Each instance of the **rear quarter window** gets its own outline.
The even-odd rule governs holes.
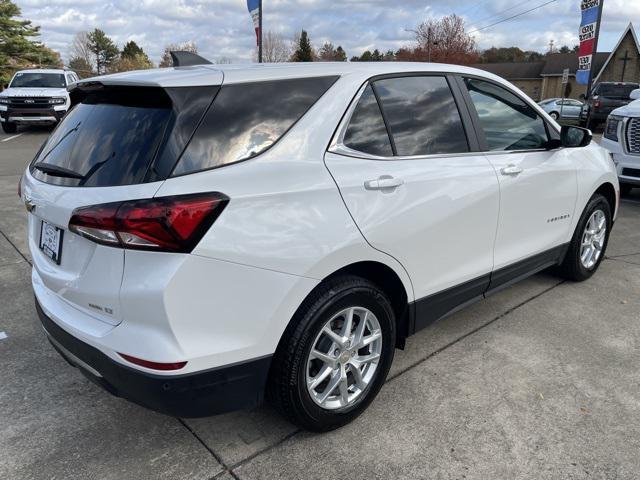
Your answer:
[[[337,80],[336,76],[319,77],[225,85],[220,90],[175,168],[171,176],[177,176],[218,167],[252,158],[262,153],[275,144]]]

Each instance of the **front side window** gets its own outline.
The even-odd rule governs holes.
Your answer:
[[[543,120],[534,109],[520,98],[507,90],[490,82],[465,77],[465,83],[478,116],[490,150],[495,151],[525,150],[546,148],[549,142],[546,126]]]
[[[344,135],[343,144],[352,149],[369,154],[379,156],[393,156],[393,152],[387,130],[378,104],[372,89],[371,85],[367,85],[352,115],[348,126]]]
[[[28,73],[20,72],[15,75],[10,85],[10,88],[66,88],[64,74],[44,73]]]
[[[379,97],[396,150],[397,156],[414,156],[468,152],[469,148],[466,135],[458,109],[446,78],[442,76],[417,76],[413,77],[401,77],[378,80],[373,83]]]
[[[305,78],[237,84],[223,86],[205,116],[175,168],[172,175],[181,175],[217,167],[255,157],[269,148],[279,140],[335,82],[336,76],[325,77]]]

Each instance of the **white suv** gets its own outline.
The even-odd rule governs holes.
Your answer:
[[[459,308],[552,265],[566,277],[581,281],[592,275],[603,258],[618,205],[619,188],[615,168],[607,152],[591,142],[589,130],[559,126],[532,101],[501,78],[472,68],[433,64],[380,62],[295,65],[197,66],[118,74],[81,81],[71,92],[73,106],[24,174],[20,187],[29,216],[29,245],[33,260],[32,280],[39,316],[52,343],[68,361],[111,392],[152,409],[178,416],[201,416],[255,406],[266,396],[290,419],[307,429],[328,430],[349,422],[367,407],[383,384],[394,355],[410,335]]]
[[[634,188],[640,188],[640,88],[632,91],[630,97],[633,101],[629,104],[612,111],[607,120],[601,144],[605,148],[610,151],[617,166],[617,170],[622,193],[628,193]]]
[[[70,107],[70,102],[67,87],[80,80],[74,72],[60,69],[34,69],[32,70],[22,70],[15,73],[11,81],[0,94],[0,123],[5,133],[15,133],[18,125],[30,125],[57,124]]]

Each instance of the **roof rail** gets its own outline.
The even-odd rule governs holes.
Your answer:
[[[173,61],[173,66],[175,67],[190,66],[208,64],[212,64],[212,62],[194,53],[186,51],[170,51],[170,54]]]

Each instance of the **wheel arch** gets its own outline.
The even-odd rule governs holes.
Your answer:
[[[377,261],[359,261],[343,267],[328,275],[321,283],[341,275],[354,275],[370,281],[380,287],[388,296],[393,308],[396,319],[396,330],[397,334],[396,345],[399,348],[404,348],[404,341],[409,336],[410,324],[413,318],[412,307],[409,302],[409,295],[401,279],[398,275],[392,268],[385,264]]]
[[[281,348],[282,339],[286,336],[287,331],[295,327],[295,320],[297,312],[306,304],[308,299],[312,297],[329,281],[337,277],[349,275],[358,276],[375,284],[389,297],[396,319],[396,347],[402,349],[409,334],[413,319],[412,292],[408,291],[406,286],[401,277],[391,266],[377,260],[360,260],[341,267],[326,275],[304,298],[289,321],[280,338],[277,349]]]
[[[600,194],[605,197],[610,206],[612,210],[612,218],[615,218],[618,206],[618,195],[616,190],[614,186],[609,182],[604,182],[595,190],[594,194]]]

